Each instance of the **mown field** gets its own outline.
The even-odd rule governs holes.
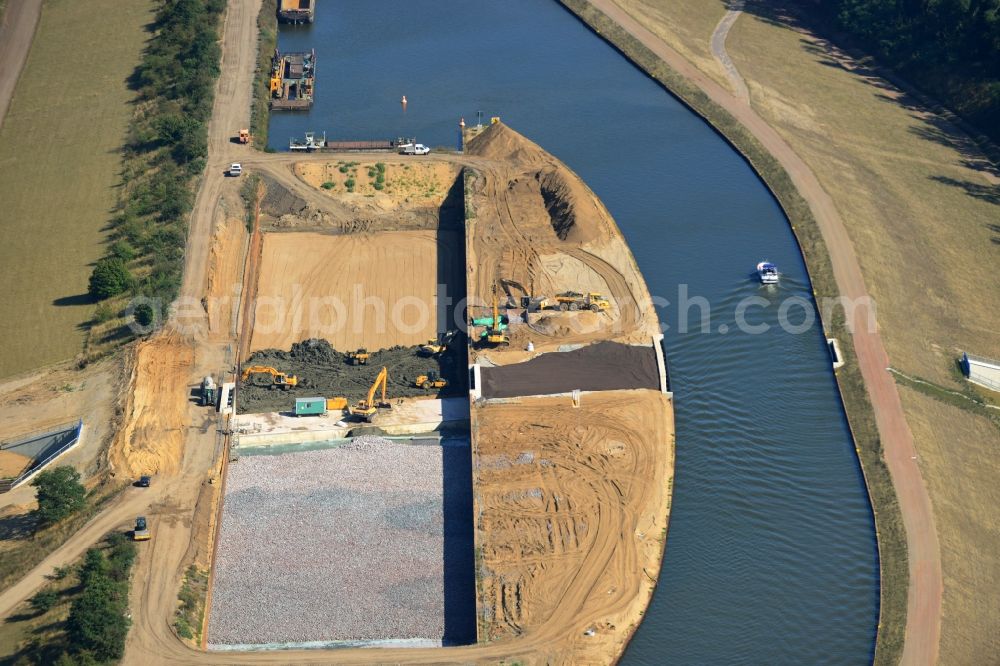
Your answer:
[[[50,0],[45,3],[35,40],[0,133],[0,199],[3,203],[3,223],[0,227],[0,265],[4,266],[5,284],[0,293],[0,308],[6,314],[0,321],[0,378],[75,356],[81,350],[84,333],[82,326],[92,315],[94,308],[85,294],[92,263],[104,254],[104,233],[116,195],[121,160],[120,149],[133,108],[127,81],[139,59],[146,35],[143,27],[152,19],[151,0],[133,2]]]

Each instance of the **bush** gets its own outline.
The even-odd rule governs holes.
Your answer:
[[[375,182],[373,186],[375,190],[380,191],[384,190],[384,186],[383,184],[379,182]]]
[[[382,162],[378,162],[375,166],[376,170],[381,174],[384,174],[386,169],[386,165]]]
[[[82,509],[85,505],[86,491],[80,480],[80,474],[70,466],[60,466],[40,473],[30,484],[36,489],[38,507],[35,511],[43,525],[49,525],[57,522]]]
[[[136,323],[143,327],[148,327],[154,322],[154,313],[153,308],[148,304],[144,303],[135,307],[133,314]]]
[[[100,303],[95,309],[93,320],[97,323],[104,323],[115,317],[115,312],[113,308],[106,303]]]
[[[333,189],[335,187],[335,183],[331,181],[327,181],[323,183],[322,183],[321,187],[324,189],[329,190]]]
[[[339,169],[340,173],[345,174],[348,172],[349,168],[347,165],[343,165],[339,167]]]
[[[135,545],[120,533],[109,538],[109,558],[100,549],[94,548],[87,551],[79,573],[82,592],[73,602],[66,624],[67,634],[78,658],[87,653],[100,663],[120,659],[124,652],[125,641],[130,623],[126,616],[128,601],[128,580],[130,570],[135,558]]]
[[[123,261],[123,262],[127,262],[135,258],[137,254],[135,248],[130,245],[128,241],[124,240],[118,240],[110,247],[110,255]]]
[[[102,300],[125,292],[132,286],[133,282],[132,276],[124,261],[115,257],[107,257],[98,261],[93,270],[89,280],[89,292],[92,297],[98,300]]]
[[[34,611],[40,614],[46,613],[55,606],[59,598],[59,594],[55,591],[51,589],[43,589],[29,599],[29,603]]]

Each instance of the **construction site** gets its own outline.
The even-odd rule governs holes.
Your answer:
[[[215,650],[346,646],[421,647],[469,645],[517,637],[545,628],[567,630],[579,640],[558,643],[559,660],[585,647],[589,654],[618,655],[649,600],[665,541],[673,463],[672,412],[658,321],[632,255],[603,205],[571,170],[500,122],[467,134],[466,154],[411,162],[386,158],[333,159],[318,153],[280,161],[267,155],[244,162],[260,176],[253,231],[239,243],[227,242],[220,227],[214,257],[220,269],[243,275],[238,315],[219,315],[213,329],[240,329],[222,494],[219,500],[206,647]],[[221,296],[227,281],[210,269],[210,295]],[[585,626],[567,616],[580,617],[565,599],[589,609]],[[224,253],[247,251],[243,272]]]

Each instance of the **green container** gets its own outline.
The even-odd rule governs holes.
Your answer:
[[[295,401],[295,407],[294,412],[296,416],[311,415],[322,415],[326,413],[326,399],[323,397],[311,397],[309,398],[297,398]]]

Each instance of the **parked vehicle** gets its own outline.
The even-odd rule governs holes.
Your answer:
[[[239,177],[242,173],[242,167],[240,163],[232,163],[227,174],[232,177]]]
[[[416,143],[412,144],[405,144],[400,147],[400,154],[407,155],[426,155],[430,153],[430,148],[422,144]]]
[[[146,488],[150,487],[151,481],[151,476],[147,475],[142,475],[136,484],[139,487]]]

